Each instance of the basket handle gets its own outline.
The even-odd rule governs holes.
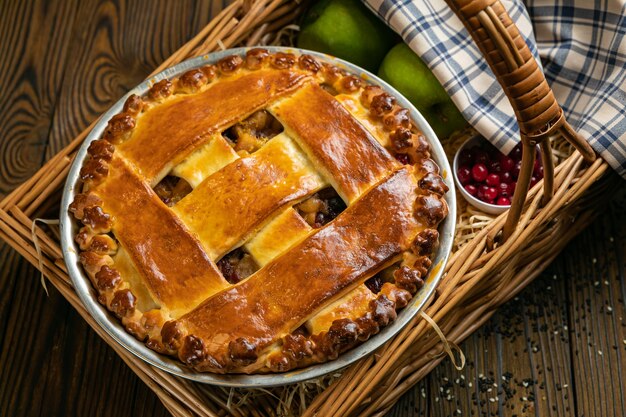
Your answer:
[[[501,241],[504,242],[514,231],[518,223],[527,195],[535,160],[535,147],[539,144],[544,170],[544,186],[543,203],[545,204],[552,198],[554,183],[554,167],[550,142],[550,138],[560,134],[580,152],[586,161],[592,162],[597,157],[589,144],[573,130],[566,120],[542,72],[518,29],[499,0],[445,0],[461,20],[484,55],[511,103],[519,124],[522,144],[522,165],[510,209],[503,230]]]

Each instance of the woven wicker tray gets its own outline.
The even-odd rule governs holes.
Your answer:
[[[235,390],[197,384],[172,376],[137,359],[120,346],[98,326],[84,308],[73,290],[64,265],[58,239],[58,229],[54,222],[36,221],[44,214],[58,212],[60,193],[73,156],[89,128],[52,158],[32,177],[0,202],[0,236],[40,270],[91,326],[157,395],[172,414],[178,416],[259,415],[382,415],[410,388],[433,369],[445,357],[442,352],[459,343],[491,317],[497,307],[512,298],[545,268],[571,239],[592,221],[620,180],[601,159],[588,165],[579,153],[561,153],[555,170],[553,199],[542,205],[543,181],[528,193],[519,223],[505,242],[490,250],[492,237],[504,227],[507,212],[495,219],[476,212],[461,203],[455,248],[435,297],[422,315],[413,320],[391,341],[379,349],[377,353],[354,364],[338,375],[332,375],[319,380],[266,390]],[[238,0],[225,9],[195,37],[163,63],[156,72],[190,57],[233,46],[288,42],[288,33],[282,30],[303,11],[297,3],[280,0],[262,0],[251,2]],[[456,145],[472,131],[458,133],[446,146],[452,153]]]

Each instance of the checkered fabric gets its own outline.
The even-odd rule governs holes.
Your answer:
[[[501,0],[535,56],[539,58],[549,83],[569,122],[622,177],[626,178],[626,0],[525,0]],[[504,152],[508,152],[519,139],[519,129],[509,102],[480,51],[461,22],[443,0],[396,1],[392,0],[364,0],[367,5],[395,30],[432,70],[470,124]]]

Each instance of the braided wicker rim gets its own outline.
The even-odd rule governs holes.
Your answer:
[[[168,374],[137,359],[108,336],[86,311],[72,287],[63,263],[57,228],[49,227],[47,232],[32,221],[38,213],[45,213],[58,204],[58,193],[67,175],[74,154],[93,124],[53,157],[32,177],[0,202],[0,236],[41,271],[96,332],[157,395],[174,416],[321,415],[384,415],[400,397],[440,362],[441,342],[425,321],[418,317],[408,324],[399,335],[373,355],[352,365],[340,376],[334,375],[315,381],[266,390],[232,390],[193,383]],[[587,165],[580,154],[572,154],[555,168],[554,197],[542,208],[543,181],[528,192],[518,227],[507,242],[487,252],[488,236],[498,234],[504,226],[506,213],[490,221],[484,216],[485,226],[470,238],[458,242],[434,301],[425,311],[439,326],[450,342],[459,343],[489,319],[497,307],[513,297],[548,265],[567,243],[595,217],[610,194],[620,183],[619,177],[600,159]],[[189,57],[236,45],[249,46],[283,38],[284,30],[302,11],[300,3],[283,0],[258,0],[254,2],[236,0],[157,69],[155,73]],[[472,214],[462,210],[461,217]]]

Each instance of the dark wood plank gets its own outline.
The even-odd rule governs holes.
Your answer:
[[[0,195],[4,195],[33,174],[40,166],[51,123],[51,118],[57,103],[56,93],[60,87],[68,54],[67,45],[75,18],[76,1],[30,1],[26,2],[3,2],[0,8],[0,57],[0,158]],[[47,341],[52,339],[57,321],[53,312],[67,303],[56,297],[45,303],[43,290],[39,287],[36,270],[29,265],[3,242],[0,246],[0,325],[0,411],[0,415],[39,415],[43,403],[31,400],[42,396],[41,376],[47,372],[47,359],[51,346]]]
[[[388,413],[388,417],[403,417],[410,416],[423,417],[428,415],[429,405],[433,395],[431,388],[428,383],[428,379],[424,379],[417,383],[411,392],[407,393]]]
[[[66,71],[66,77],[60,93],[59,110],[54,115],[47,156],[53,154],[66,145],[69,140],[133,86],[139,83],[162,61],[176,50],[211,19],[206,5],[216,6],[215,2],[128,1],[115,4],[98,0],[82,3],[76,20],[82,23],[75,28],[75,33],[80,34],[70,43],[70,49],[76,52]],[[66,337],[58,349],[65,351],[75,351],[74,355],[81,358],[76,364],[89,363],[86,367],[74,366],[74,375],[68,397],[83,387],[89,387],[88,395],[76,396],[69,414],[84,415],[125,415],[132,409],[143,410],[144,404],[138,403],[135,397],[137,391],[150,400],[147,410],[160,416],[166,411],[147,388],[105,344],[91,330],[85,330],[79,344],[70,339],[77,323],[82,323],[82,319],[71,311],[72,323],[67,323],[62,330]],[[43,398],[54,397],[58,383],[53,378],[68,381],[67,377],[52,374]],[[196,16],[204,14],[205,19],[199,21]],[[189,24],[195,19],[197,26]],[[67,364],[59,369],[67,369]]]
[[[570,251],[563,254],[564,259],[563,266],[564,273],[571,284],[567,295],[570,301],[569,311],[573,361],[572,365],[576,374],[575,390],[577,402],[577,414],[589,417],[614,415],[619,416],[626,416],[626,310],[624,303],[626,292],[625,272],[626,268],[626,199],[621,199],[611,206],[585,234],[586,239],[578,239],[575,245],[571,245]]]
[[[57,92],[60,88],[68,55],[68,45],[79,1],[75,0],[68,1],[60,0],[48,1],[42,0],[30,1],[4,1],[0,7],[0,85],[0,154],[0,198],[34,174],[41,165],[43,153],[51,126],[51,117],[57,104]]]
[[[573,240],[549,267],[516,298],[503,306],[488,323],[467,339],[461,346],[467,358],[467,367],[458,373],[447,359],[425,379],[430,390],[424,391],[420,385],[407,393],[389,414],[396,416],[527,416],[625,416],[626,376],[626,311],[624,304],[626,289],[626,185],[606,211],[585,231]],[[425,392],[430,392],[426,410],[411,408]]]
[[[82,23],[74,31],[74,35],[69,47],[73,52],[72,58],[68,63],[63,88],[60,92],[59,109],[54,116],[46,157],[51,157],[130,89],[141,82],[162,62],[199,31],[222,7],[222,1],[196,0],[172,1],[129,1],[111,2],[99,0],[84,3],[78,12],[77,21]]]
[[[44,303],[44,291],[31,291],[32,280],[13,280],[13,277],[35,277],[37,270],[21,261],[18,254],[7,249],[7,245],[3,243],[0,247],[2,257],[3,267],[0,272],[0,288],[2,295],[0,310],[3,328],[0,351],[0,411],[1,415],[39,415],[41,404],[37,404],[30,399],[40,397],[40,376],[45,370],[45,360],[49,346],[43,341],[51,337],[56,320],[53,316],[45,316],[39,306]],[[24,329],[35,329],[39,324],[43,327],[34,338],[25,336]],[[15,387],[20,387],[22,392],[16,392]]]
[[[0,192],[5,193],[32,174],[46,158],[52,156],[95,117],[141,80],[211,19],[211,14],[222,8],[222,2],[189,0],[184,2],[152,1],[107,2],[98,0],[73,3],[15,2],[1,8],[0,28],[2,55],[9,57],[0,68],[2,99],[0,130],[3,134],[0,143],[3,159],[0,181]],[[93,332],[52,287],[47,298],[40,285],[36,271],[4,244],[0,248],[2,267],[0,274],[0,341],[0,416],[36,415],[168,415],[155,396]],[[9,49],[3,39],[10,39],[15,51]]]

